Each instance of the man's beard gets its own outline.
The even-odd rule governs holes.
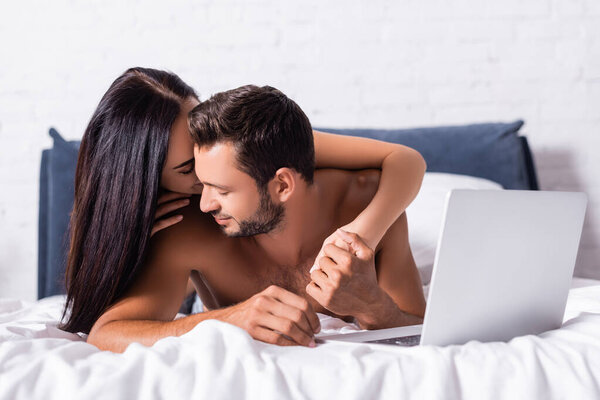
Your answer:
[[[261,190],[260,193],[261,198],[259,207],[252,217],[239,222],[239,229],[237,232],[229,233],[223,230],[228,237],[245,237],[268,233],[278,227],[282,222],[284,215],[284,209],[283,205],[274,203],[266,191]]]

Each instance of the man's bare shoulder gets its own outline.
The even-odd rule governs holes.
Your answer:
[[[351,205],[355,204],[365,207],[370,203],[378,189],[381,174],[381,170],[372,169],[367,170],[363,170],[351,172],[350,179],[346,196],[344,200]]]
[[[339,215],[339,219],[338,223],[344,224],[351,221],[361,212],[366,208],[373,198],[378,188],[381,172],[378,170],[373,169],[353,171],[326,169],[328,170],[319,170],[318,178],[321,185],[327,189],[327,202],[331,202],[334,208]]]

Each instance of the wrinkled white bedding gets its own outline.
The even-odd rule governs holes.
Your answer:
[[[471,342],[461,346],[400,348],[391,346],[347,343],[325,343],[314,349],[298,347],[278,347],[255,341],[242,329],[217,321],[205,321],[183,336],[165,338],[149,348],[134,343],[122,354],[102,352],[78,336],[59,331],[56,327],[64,297],[56,296],[33,303],[0,298],[0,399],[76,399],[229,398],[233,399],[254,398],[369,399],[382,398],[549,399],[553,398],[596,399],[600,398],[600,281],[599,285],[571,289],[563,328],[536,336],[519,337],[508,343],[487,343]],[[322,321],[325,332],[341,328],[340,321],[324,317]]]

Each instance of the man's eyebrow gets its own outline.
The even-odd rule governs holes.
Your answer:
[[[231,188],[229,187],[220,185],[207,182],[201,181],[201,182],[203,185],[213,187],[227,191],[231,191]]]
[[[187,165],[193,162],[194,162],[194,158],[192,156],[192,158],[174,167],[173,168],[173,169],[177,169]]]

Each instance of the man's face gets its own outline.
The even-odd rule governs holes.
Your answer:
[[[229,143],[218,143],[211,147],[206,146],[201,148],[194,146],[195,172],[203,186],[200,207],[203,212],[210,213],[226,235],[231,237],[250,236],[270,232],[280,224],[284,215],[283,205],[274,203],[269,194],[259,190],[254,179],[236,167],[236,151],[233,145]]]

